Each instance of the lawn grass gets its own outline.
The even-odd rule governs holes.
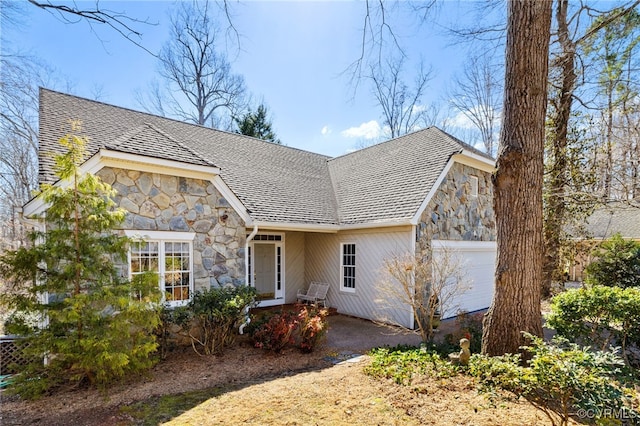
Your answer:
[[[168,421],[193,408],[209,399],[214,398],[234,389],[233,387],[223,386],[212,388],[192,391],[176,394],[157,396],[152,397],[142,401],[120,407],[120,414],[125,415],[131,418],[134,424],[145,426],[155,426]]]

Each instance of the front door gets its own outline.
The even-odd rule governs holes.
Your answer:
[[[256,290],[257,290],[258,298],[262,300],[275,298],[276,290],[275,262],[276,254],[275,244],[271,244],[259,243],[261,244],[255,244],[254,254],[255,252],[255,269],[254,273]]]
[[[259,234],[254,237],[250,244],[249,257],[250,279],[250,284],[256,288],[258,301],[271,301],[275,303],[282,303],[284,296],[284,260],[283,256],[284,250],[283,235],[267,234]],[[266,306],[272,303],[262,304]]]

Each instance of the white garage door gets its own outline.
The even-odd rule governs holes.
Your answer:
[[[445,318],[456,315],[458,310],[471,312],[487,308],[491,305],[494,289],[494,279],[497,247],[496,242],[460,241],[432,240],[433,255],[436,262],[452,257],[458,260],[464,273],[466,290],[455,297],[443,314]]]

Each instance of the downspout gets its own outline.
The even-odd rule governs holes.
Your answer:
[[[418,232],[418,225],[412,225],[411,232],[411,241],[410,245],[413,259],[416,259],[417,255],[417,241],[419,237]],[[414,331],[416,325],[415,322],[415,316],[413,310],[415,308],[411,308],[410,311],[409,324],[409,328]],[[415,290],[416,286],[415,279],[415,268],[410,279],[412,279],[413,291],[413,297],[415,297]]]
[[[247,238],[245,244],[245,285],[249,285],[249,275],[251,272],[248,267],[249,263],[249,244],[258,232],[258,225],[254,224],[253,230]],[[249,309],[247,306],[245,309],[245,321],[240,325],[239,330],[239,334],[242,335],[245,327],[250,323]]]

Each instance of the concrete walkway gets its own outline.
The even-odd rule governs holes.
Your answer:
[[[421,342],[420,334],[417,330],[413,332],[402,328],[378,324],[371,321],[339,314],[328,316],[329,328],[324,346],[327,351],[362,353],[362,354],[375,347],[382,347],[387,346],[392,347],[402,344],[406,345],[419,346]],[[439,341],[446,335],[455,331],[457,326],[455,317],[442,321],[435,335],[434,340]],[[550,340],[556,332],[543,326],[545,340]]]
[[[328,317],[329,325],[325,347],[330,350],[359,352],[364,353],[375,347],[388,346],[392,347],[401,344],[419,346],[421,342],[419,333],[396,327],[378,324],[368,320],[337,314]],[[447,319],[442,322],[437,332],[437,336],[443,336],[447,333],[451,333],[455,326],[455,319]]]

